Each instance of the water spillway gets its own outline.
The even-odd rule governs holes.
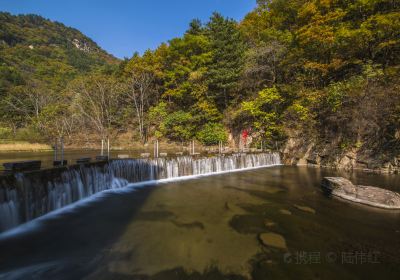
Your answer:
[[[155,180],[176,178],[184,176],[201,175],[275,165],[280,164],[280,157],[278,153],[261,153],[259,154],[238,154],[208,157],[197,157],[185,156],[174,158],[140,159],[125,159],[65,167],[0,176],[0,232],[4,231],[53,211],[102,191],[124,187],[131,183],[135,183]]]

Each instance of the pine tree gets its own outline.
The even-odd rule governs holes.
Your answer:
[[[237,23],[231,19],[225,18],[218,13],[214,13],[211,18],[207,26],[207,33],[211,43],[212,55],[211,63],[209,64],[206,76],[208,84],[209,94],[214,100],[220,110],[225,109],[230,103],[232,101],[237,99],[239,79],[242,71],[243,59],[245,46],[240,33],[237,27]]]

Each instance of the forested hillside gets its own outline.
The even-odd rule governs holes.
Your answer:
[[[184,35],[161,45],[155,50],[122,61],[117,69],[111,66],[114,60],[103,52],[92,42],[75,31],[34,16],[15,17],[5,14],[1,15],[1,67],[2,121],[3,131],[15,126],[16,130],[29,127],[31,131],[40,131],[49,138],[55,133],[73,137],[83,129],[103,138],[131,132],[135,140],[145,142],[153,138],[167,139],[180,142],[195,139],[206,145],[213,145],[221,141],[238,144],[240,131],[249,131],[254,147],[263,141],[270,147],[284,149],[300,158],[305,155],[318,154],[319,160],[329,155],[359,154],[368,157],[389,157],[400,152],[400,2],[392,0],[260,0],[256,9],[247,15],[240,23],[214,13],[206,24],[194,19]],[[25,99],[24,112],[11,105],[15,97],[25,94],[36,100]],[[48,90],[57,92],[55,101],[47,99]],[[42,106],[34,106],[35,101],[44,99]],[[79,48],[74,42],[79,40]]]
[[[0,138],[9,137],[16,134],[24,138],[34,138],[41,130],[39,123],[44,112],[61,110],[60,106],[66,106],[60,98],[61,93],[69,82],[77,77],[96,71],[109,72],[111,68],[116,67],[119,61],[100,48],[97,44],[77,30],[56,22],[52,22],[36,15],[28,15],[14,16],[7,13],[0,13],[0,111],[1,117]],[[47,139],[46,134],[42,140]]]

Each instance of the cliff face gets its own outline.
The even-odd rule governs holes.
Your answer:
[[[342,98],[334,107],[330,107],[329,103],[323,102],[311,110],[312,114],[306,121],[295,119],[284,123],[286,139],[281,150],[285,155],[285,161],[290,164],[308,164],[338,168],[370,170],[382,172],[400,173],[400,82],[398,74],[381,74],[390,73],[389,69],[384,69],[382,73],[378,75],[379,78],[372,79],[369,74],[359,80],[358,87],[341,89]],[[327,100],[331,97],[329,91],[321,93],[321,98]]]
[[[391,153],[385,152],[381,153],[363,149],[360,147],[353,147],[345,149],[338,146],[337,139],[332,139],[331,141],[319,142],[314,139],[309,139],[305,138],[300,135],[289,137],[281,151],[283,155],[283,161],[285,164],[296,165],[306,165],[337,168],[348,170],[361,170],[369,172],[392,173],[400,173],[400,154],[393,151]]]

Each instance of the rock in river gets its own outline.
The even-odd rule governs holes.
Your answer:
[[[314,214],[317,212],[315,210],[307,206],[296,205],[295,203],[294,207],[302,211]]]
[[[392,191],[376,187],[369,186],[355,185],[347,179],[340,177],[325,177],[322,181],[322,188],[328,195],[332,195],[338,197],[354,202],[363,204],[375,207],[387,209],[400,209],[400,194]]]
[[[259,235],[259,238],[262,244],[266,246],[269,246],[281,249],[287,249],[286,241],[285,241],[284,237],[278,234],[270,232],[266,233],[263,233]]]
[[[291,215],[292,214],[291,211],[290,211],[286,209],[281,209],[278,211],[282,214],[287,215]]]

